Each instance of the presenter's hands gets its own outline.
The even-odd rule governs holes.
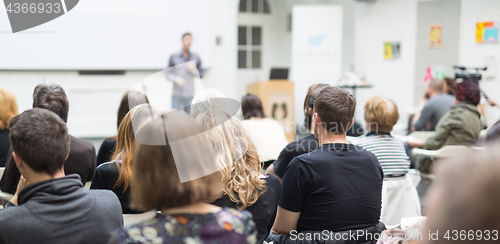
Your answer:
[[[11,200],[11,203],[15,204],[13,205],[18,205],[18,196],[21,191],[27,186],[29,185],[29,183],[21,174],[20,180],[19,180],[16,192]]]
[[[184,78],[180,77],[177,77],[175,81],[175,82],[178,86],[182,86],[181,87],[185,85],[185,81]]]
[[[193,62],[189,62],[185,65],[187,65],[186,68],[187,66],[187,70],[193,74],[197,74],[198,71],[196,66]]]

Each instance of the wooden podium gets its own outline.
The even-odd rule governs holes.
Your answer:
[[[247,92],[258,96],[261,100],[266,117],[274,119],[280,123],[283,127],[287,138],[290,142],[295,140],[294,106],[294,100],[293,96],[294,92],[294,88],[293,83],[288,80],[271,80],[266,82],[260,82],[252,83],[247,85]]]

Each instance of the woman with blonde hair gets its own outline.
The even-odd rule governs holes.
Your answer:
[[[112,157],[113,161],[99,165],[96,170],[91,184],[90,189],[103,189],[112,190],[118,197],[122,206],[123,214],[129,214],[140,213],[129,206],[130,190],[130,183],[132,179],[132,173],[133,155],[135,138],[135,134],[142,123],[142,121],[147,120],[155,114],[154,109],[148,104],[143,104],[134,107],[125,115],[119,127],[118,131],[116,149]]]
[[[13,93],[6,89],[0,88],[0,167],[5,167],[8,152],[10,148],[9,133],[7,126],[9,119],[17,115],[18,115],[18,107],[16,99]]]
[[[262,243],[269,233],[274,221],[276,215],[278,202],[281,194],[281,183],[277,177],[269,175],[264,175],[260,173],[262,168],[256,149],[253,143],[247,135],[243,126],[239,120],[225,111],[214,109],[197,115],[195,121],[202,126],[202,128],[206,133],[215,153],[221,176],[223,193],[213,199],[213,204],[218,206],[235,208],[251,212],[258,231],[258,243]]]
[[[365,126],[368,133],[365,138],[353,142],[368,151],[372,152],[377,158],[382,168],[384,175],[382,190],[382,205],[380,221],[389,226],[395,226],[400,224],[402,218],[409,218],[421,216],[421,206],[418,194],[415,186],[407,175],[410,167],[410,160],[405,150],[404,143],[391,135],[393,128],[399,120],[399,114],[397,105],[393,100],[377,96],[369,99],[366,103],[364,109]]]
[[[182,171],[187,168],[192,176],[201,172],[208,173],[202,169],[210,168],[216,161],[211,152],[212,148],[200,127],[185,112],[173,111],[162,115],[148,123],[137,132],[133,163],[134,179],[131,183],[132,206],[144,211],[153,210],[161,210],[161,214],[156,215],[153,219],[118,230],[113,236],[109,243],[202,243],[252,244],[256,243],[256,232],[255,225],[251,219],[250,212],[227,208],[223,208],[206,203],[205,199],[220,193],[221,189],[220,175],[218,172],[205,174],[203,176],[184,181]]]

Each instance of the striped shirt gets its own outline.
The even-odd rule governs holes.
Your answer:
[[[361,139],[353,143],[368,151],[372,152],[377,158],[383,170],[384,175],[384,179],[403,178],[407,173],[409,169],[410,165],[410,161],[405,149],[403,142],[398,140],[387,134],[370,134],[365,138]]]

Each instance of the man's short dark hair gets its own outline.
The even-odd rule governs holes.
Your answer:
[[[355,99],[349,92],[342,88],[334,87],[327,87],[322,89],[315,101],[314,106],[314,110],[320,118],[321,122],[329,133],[336,134],[346,134],[352,124],[356,105]]]
[[[181,39],[184,39],[185,36],[192,36],[192,34],[188,32],[187,32],[183,34]]]
[[[49,110],[55,113],[66,123],[68,118],[69,104],[66,94],[63,88],[56,84],[46,85],[48,84],[40,84],[35,87],[33,95],[33,108],[41,108]]]
[[[66,124],[63,120],[54,113],[45,109],[35,108],[26,111],[17,116],[10,119],[9,123],[10,135],[10,141],[14,152],[31,168],[35,171],[41,173],[46,173],[53,176],[57,171],[62,168],[70,149],[70,138]]]

